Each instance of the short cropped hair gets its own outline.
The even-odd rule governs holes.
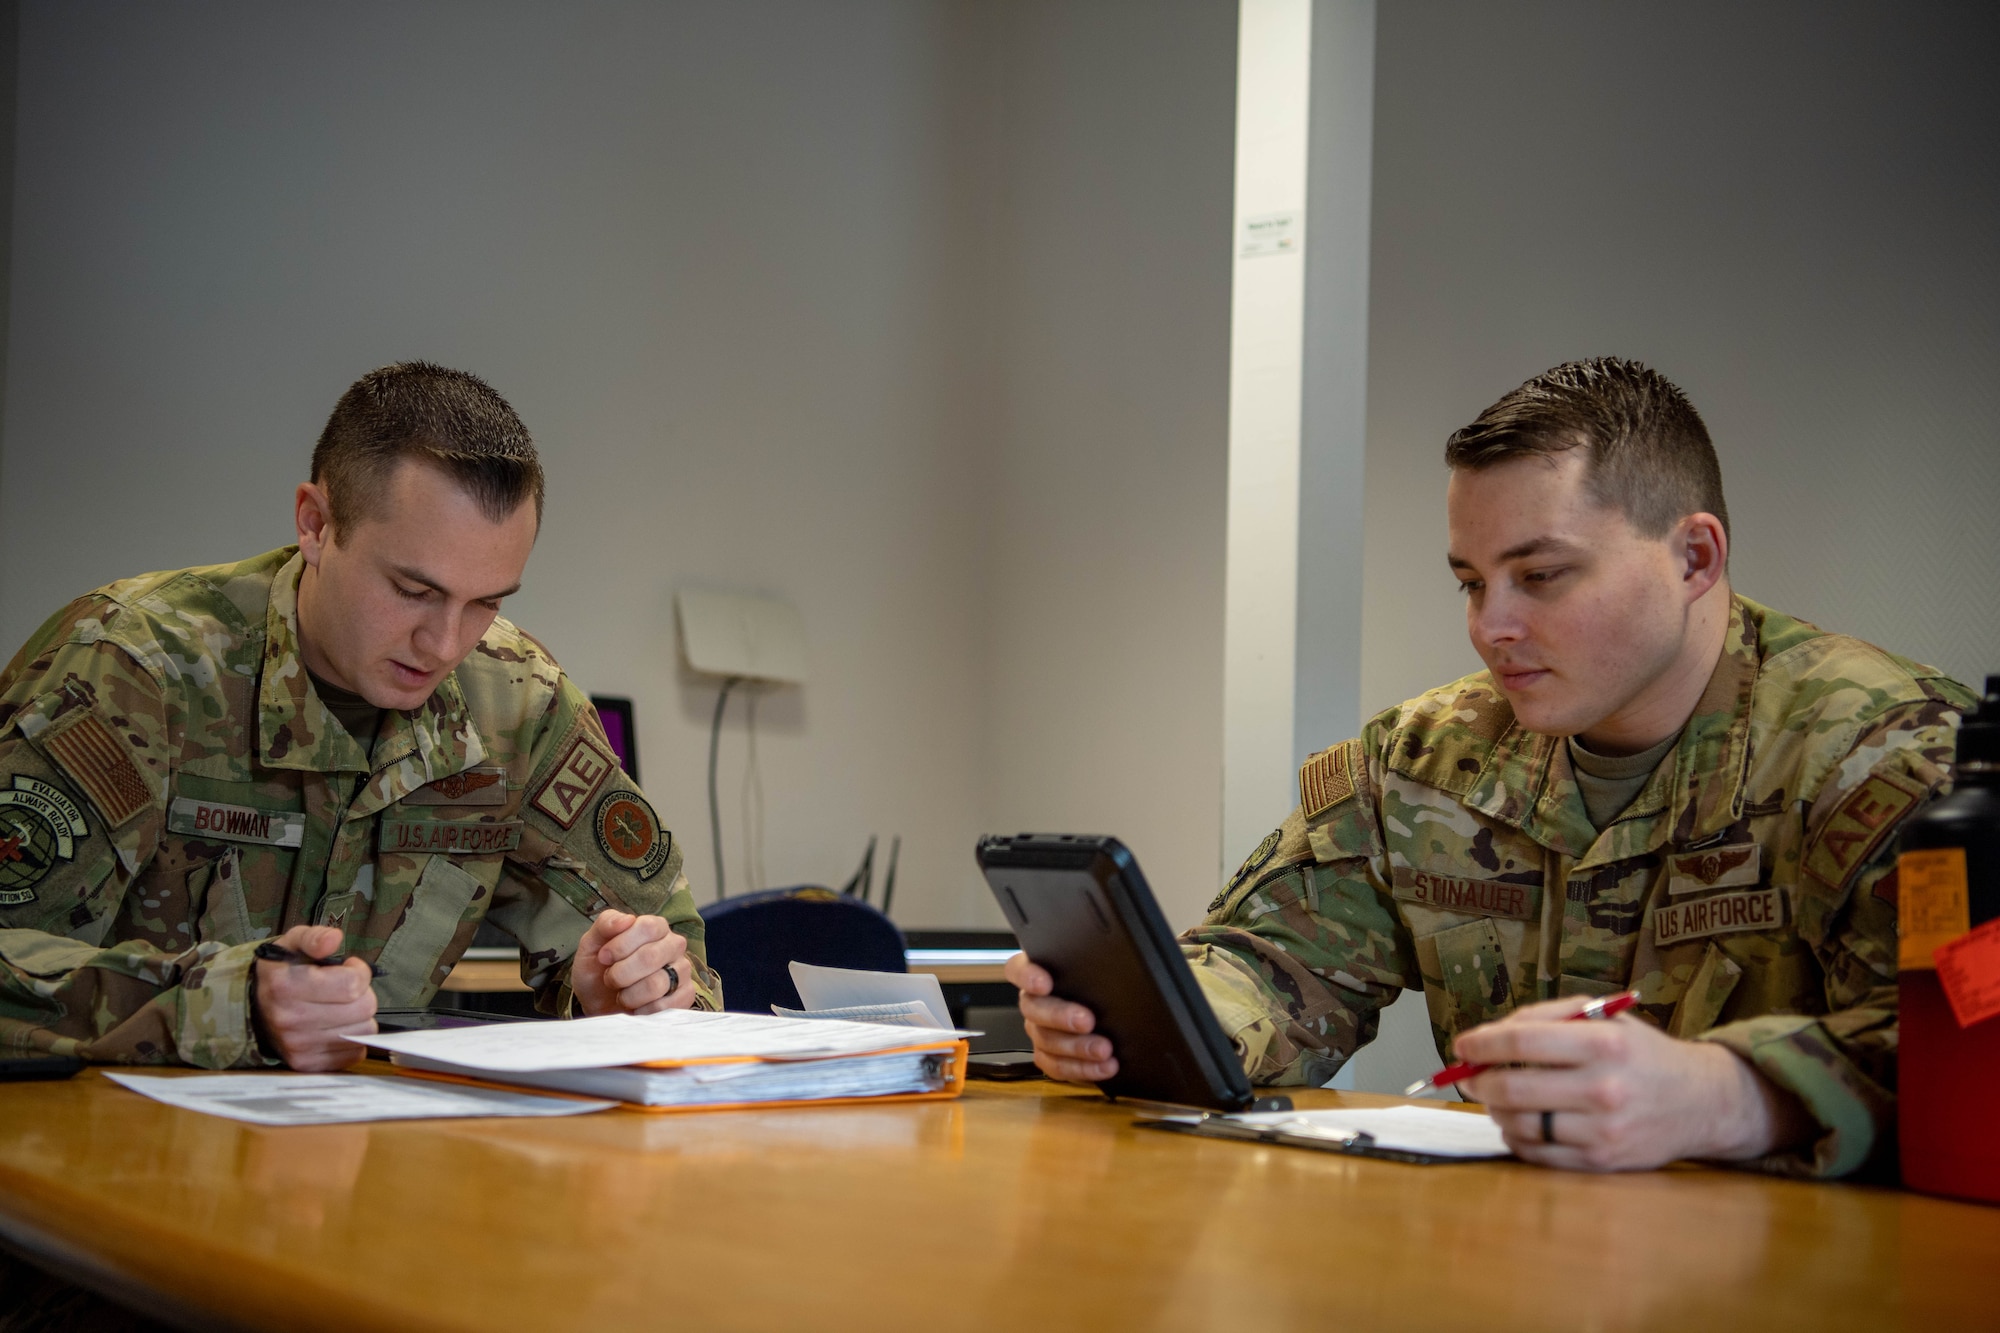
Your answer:
[[[1689,513],[1714,513],[1727,535],[1729,526],[1719,464],[1703,421],[1684,393],[1656,371],[1636,361],[1605,357],[1565,363],[1529,380],[1494,403],[1447,441],[1445,455],[1449,468],[1479,470],[1516,457],[1560,454],[1579,447],[1587,450],[1587,484],[1598,503],[1617,507],[1644,536],[1661,537]]]
[[[379,511],[383,493],[397,465],[408,458],[440,467],[475,501],[488,520],[502,522],[532,497],[539,527],[544,499],[544,475],[530,434],[509,404],[480,377],[419,360],[384,366],[361,377],[339,398],[311,456],[312,480],[327,489],[335,532],[345,531]]]

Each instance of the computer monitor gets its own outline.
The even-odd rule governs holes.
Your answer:
[[[597,711],[604,730],[623,769],[635,782],[640,780],[638,765],[633,701],[627,698],[610,696],[591,695],[589,699]]]

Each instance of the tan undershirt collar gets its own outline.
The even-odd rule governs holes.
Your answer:
[[[1590,822],[1601,831],[1630,805],[1659,765],[1675,748],[1680,738],[1677,732],[1652,748],[1630,756],[1603,756],[1586,749],[1574,736],[1568,738],[1569,756]]]

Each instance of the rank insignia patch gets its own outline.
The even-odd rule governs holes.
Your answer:
[[[59,788],[34,778],[16,775],[12,790],[0,792],[0,905],[18,905],[34,900],[36,887],[59,863],[74,860],[76,841],[89,835],[81,807]]]
[[[537,791],[530,803],[566,830],[574,826],[591,797],[609,774],[616,769],[616,759],[585,736],[579,735],[572,743],[561,761]]]
[[[596,837],[605,854],[616,864],[636,872],[642,881],[658,874],[668,859],[672,843],[671,834],[661,829],[653,810],[638,793],[622,789],[609,792],[597,806],[595,821]]]

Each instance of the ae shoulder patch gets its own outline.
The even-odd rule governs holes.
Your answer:
[[[579,733],[570,744],[562,759],[543,781],[529,803],[566,830],[573,828],[593,794],[617,766],[615,759],[587,735]]]
[[[594,822],[597,841],[607,857],[619,866],[634,871],[641,880],[648,880],[658,874],[667,861],[672,847],[672,835],[660,827],[657,817],[648,804],[638,793],[626,788],[608,792],[597,806]]]
[[[1926,789],[1908,777],[1876,771],[1855,788],[1839,803],[1809,842],[1802,860],[1802,869],[1829,889],[1841,891],[1855,871],[1865,864],[1908,813],[1926,794]]]
[[[1358,786],[1354,768],[1360,761],[1358,740],[1349,740],[1313,756],[1301,768],[1299,777],[1301,806],[1305,820],[1312,821],[1355,795]]]

